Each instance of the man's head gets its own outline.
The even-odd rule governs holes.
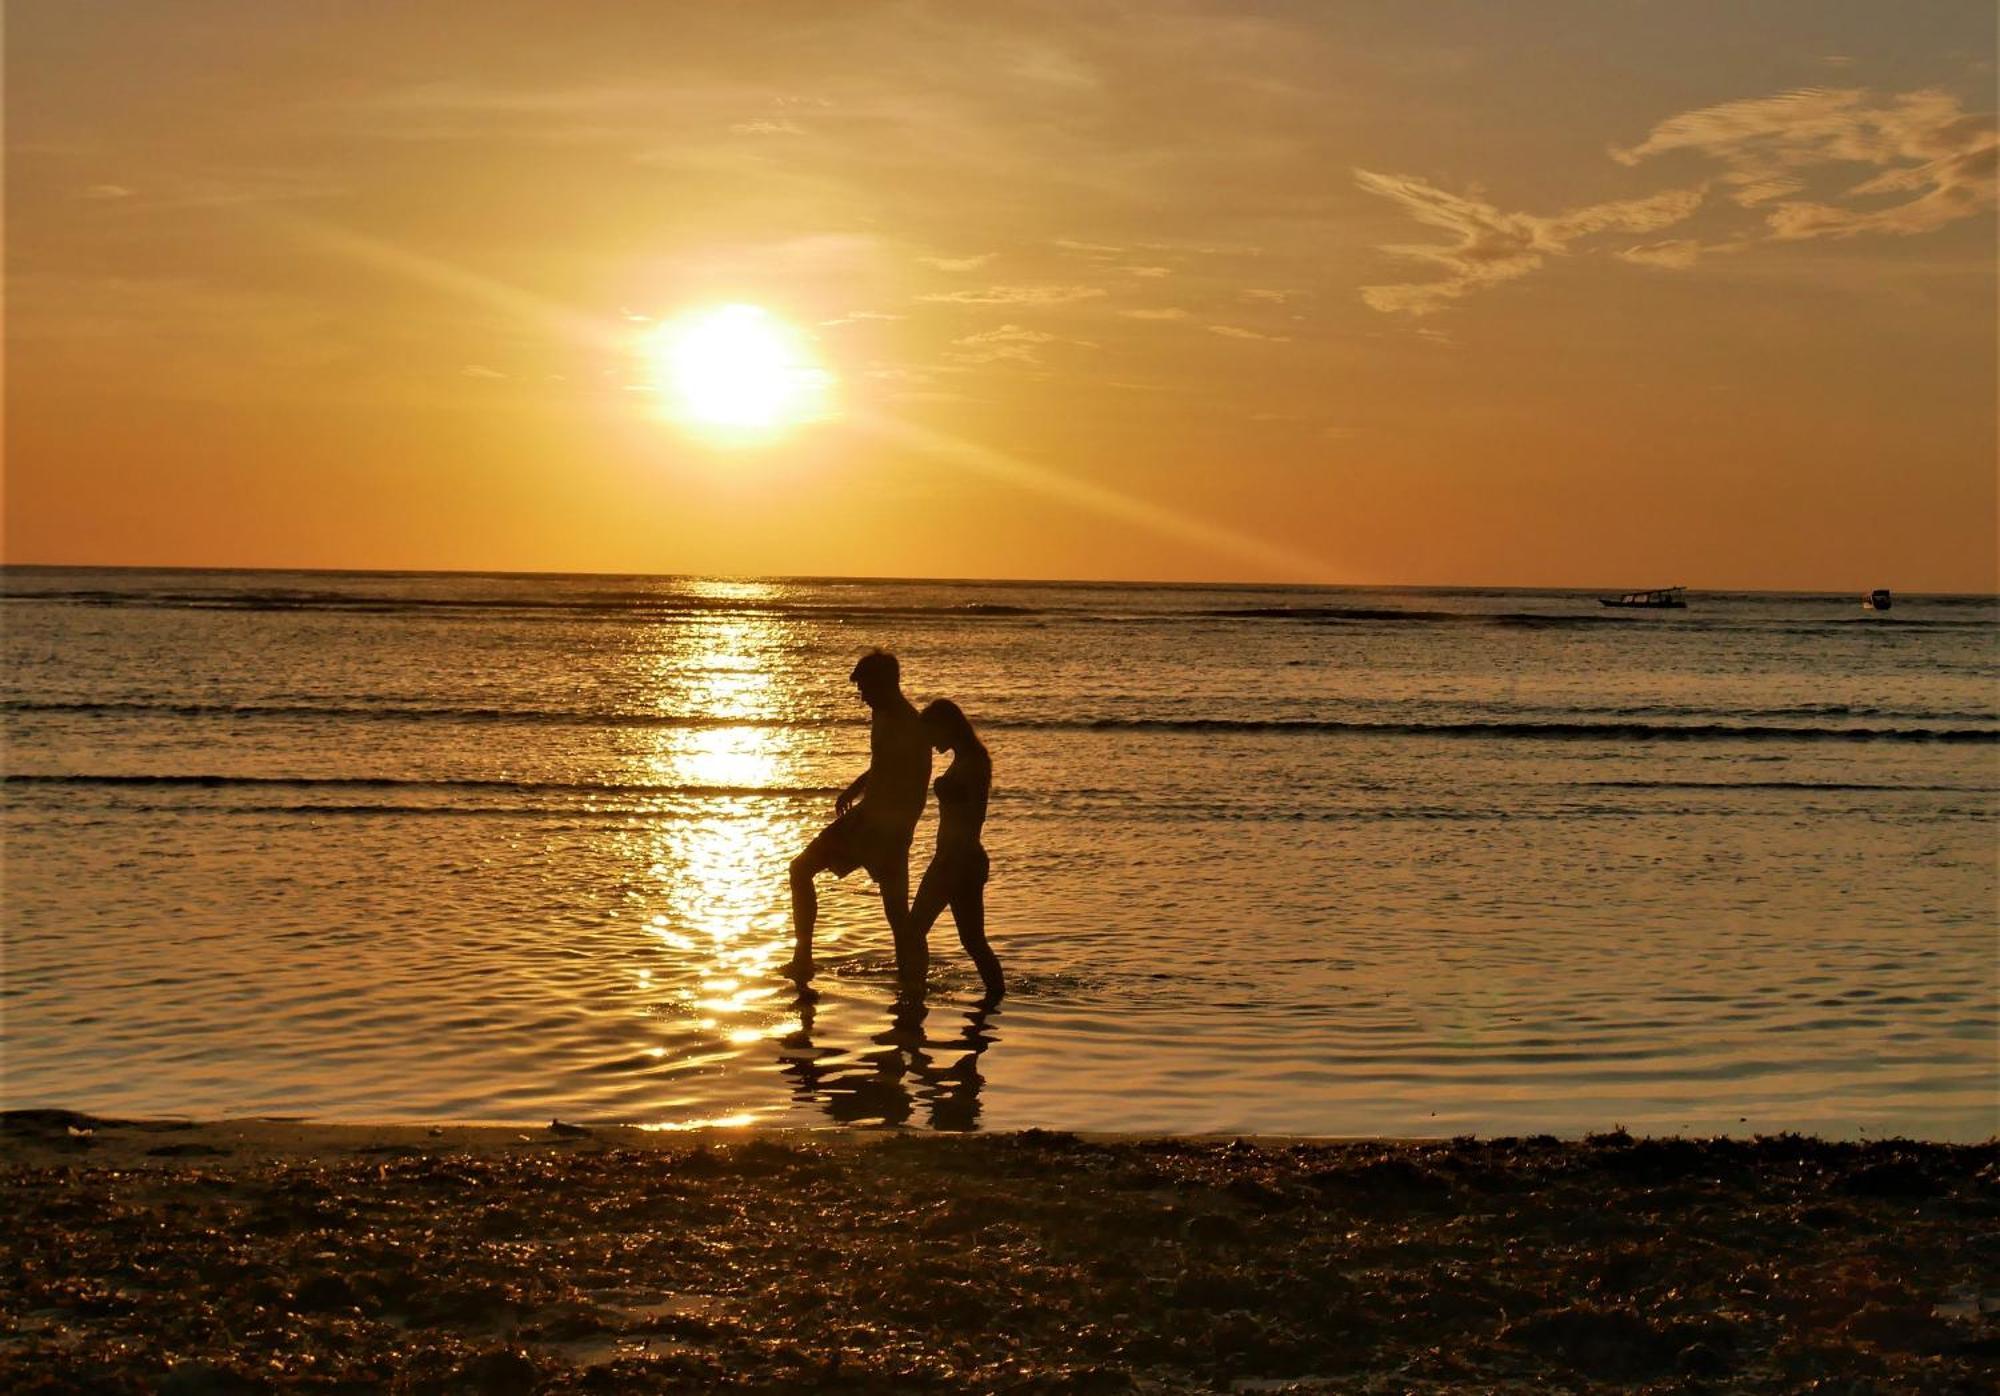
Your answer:
[[[860,658],[849,676],[859,690],[864,701],[872,708],[900,693],[900,665],[893,654],[876,648]]]

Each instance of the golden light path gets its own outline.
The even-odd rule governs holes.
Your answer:
[[[1266,569],[1289,581],[1336,580],[1324,559],[947,433],[876,413],[850,413],[850,420],[881,440],[1125,523]],[[630,321],[589,316],[497,280],[319,220],[261,210],[253,214],[325,250],[531,322],[592,349],[632,354],[635,335]],[[775,396],[770,387],[724,386],[739,380],[725,376],[715,387],[710,410],[722,414],[772,409]],[[743,376],[753,380],[772,373],[774,360],[768,349],[738,354],[756,366]],[[655,342],[641,331],[638,350],[645,355]],[[820,387],[830,392],[830,374]]]
[[[647,783],[683,788],[697,813],[659,821],[641,837],[656,907],[645,915],[645,932],[672,953],[675,1011],[722,1045],[710,1054],[719,1060],[797,1028],[787,985],[774,972],[792,950],[782,869],[800,836],[771,799],[753,792],[791,785],[796,761],[786,729],[769,724],[785,703],[761,657],[778,641],[773,620],[728,618],[673,629],[671,647],[652,658],[656,686],[675,691],[675,705],[727,725],[660,728],[651,735],[654,751],[641,757]],[[660,1128],[749,1125],[774,1107],[746,1108]],[[636,970],[643,998],[652,987],[650,970]],[[725,583],[734,593],[758,584]],[[651,1054],[664,1059],[669,1049],[652,1046]]]

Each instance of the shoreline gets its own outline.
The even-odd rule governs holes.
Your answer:
[[[1211,1131],[939,1129],[903,1124],[829,1122],[809,1125],[728,1124],[705,1121],[651,1125],[553,1120],[541,1123],[494,1121],[368,1121],[285,1115],[113,1117],[56,1107],[0,1108],[0,1167],[66,1165],[131,1169],[193,1157],[229,1158],[237,1163],[263,1163],[398,1151],[504,1155],[535,1145],[657,1153],[699,1141],[709,1144],[766,1140],[791,1145],[857,1147],[888,1137],[941,1138],[1056,1136],[1112,1147],[1170,1141],[1199,1145],[1244,1143],[1263,1148],[1375,1145],[1397,1148],[1442,1145],[1455,1138],[1447,1135],[1307,1135]],[[1586,1136],[1542,1134],[1532,1137],[1572,1145]],[[1912,1140],[1944,1147],[1959,1147],[1964,1141]]]
[[[2000,1158],[2000,1132],[1980,1139],[1900,1135],[1834,1136],[1790,1130],[1767,1133],[1634,1133],[1621,1126],[1584,1133],[1347,1135],[1205,1131],[1094,1130],[1046,1128],[952,1130],[902,1123],[743,1124],[703,1120],[652,1125],[591,1122],[337,1120],[304,1115],[186,1116],[105,1116],[59,1107],[0,1108],[0,1168],[67,1164],[103,1168],[147,1167],[193,1157],[227,1159],[239,1164],[325,1159],[346,1154],[437,1153],[502,1156],[536,1146],[645,1153],[689,1146],[769,1141],[789,1146],[862,1147],[874,1139],[1060,1138],[1113,1149],[1169,1143],[1202,1146],[1230,1145],[1270,1150],[1375,1147],[1397,1150],[1458,1146],[1574,1148],[1625,1137],[1635,1144],[1740,1148],[1793,1140],[1827,1149],[1897,1147],[1919,1150],[1994,1150]]]
[[[1316,1140],[815,1128],[794,1130],[325,1124],[301,1120],[121,1121],[46,1110],[0,1112],[0,1177],[13,1221],[0,1243],[0,1386],[23,1392],[862,1390],[1153,1391],[1543,1389],[1782,1390],[1859,1377],[1872,1390],[1975,1391],[2000,1350],[2000,1143],[1635,1138],[1621,1131],[1578,1139]]]

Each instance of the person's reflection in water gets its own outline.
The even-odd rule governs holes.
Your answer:
[[[817,996],[808,992],[795,1001],[801,1027],[781,1040],[778,1064],[792,1082],[795,1101],[816,1105],[837,1123],[908,1124],[921,1102],[931,1128],[946,1131],[975,1131],[981,1110],[978,1059],[996,1037],[989,1021],[995,1009],[985,1000],[967,1012],[956,1037],[929,1039],[923,1030],[929,1007],[919,998],[901,995],[892,1009],[890,1027],[875,1036],[876,1049],[842,1061],[838,1049],[818,1047],[813,1041]]]
[[[940,1044],[950,1059],[949,1065],[930,1065],[917,1069],[929,1088],[926,1095],[932,1129],[947,1131],[969,1131],[977,1129],[981,1107],[980,1092],[985,1080],[978,1071],[978,1060],[996,1036],[988,1023],[996,1008],[989,997],[969,1010],[957,1040]]]

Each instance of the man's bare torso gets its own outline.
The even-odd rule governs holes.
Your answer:
[[[868,781],[859,805],[871,819],[913,830],[923,811],[928,794],[932,759],[930,742],[915,707],[904,700],[875,709],[871,721],[871,760]]]

